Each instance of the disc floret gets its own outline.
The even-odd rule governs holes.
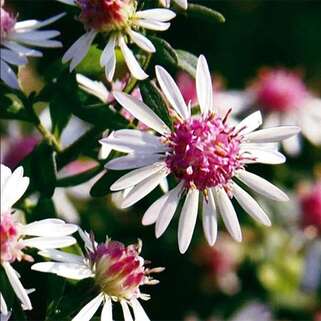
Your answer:
[[[102,32],[107,32],[120,30],[125,29],[128,25],[130,18],[135,12],[135,2],[132,0],[77,0],[77,3],[81,10],[81,13],[79,17],[80,21],[88,28],[91,28],[97,31]]]
[[[127,300],[129,301],[133,298],[141,297],[140,286],[147,284],[155,284],[159,282],[153,279],[148,275],[152,272],[159,272],[163,269],[155,269],[151,270],[144,268],[145,260],[139,255],[141,250],[141,242],[126,247],[124,244],[116,241],[107,240],[106,242],[96,246],[94,252],[90,253],[90,259],[95,270],[95,280],[96,284],[101,290],[104,293],[115,300]]]
[[[235,172],[243,166],[242,159],[239,155],[241,139],[235,132],[233,127],[229,127],[224,119],[212,113],[202,118],[191,118],[184,121],[177,121],[174,125],[174,130],[170,135],[168,142],[170,150],[166,159],[166,164],[176,177],[185,181],[186,188],[195,187],[200,191],[217,186],[224,187],[228,185]]]

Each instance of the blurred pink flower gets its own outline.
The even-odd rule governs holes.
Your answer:
[[[27,136],[16,139],[11,140],[10,138],[9,141],[9,146],[7,147],[7,151],[4,156],[3,163],[12,169],[15,169],[21,161],[25,158],[33,151],[37,144],[38,144],[39,140],[36,136],[32,135],[28,136]]]
[[[299,74],[295,73],[295,72],[279,68],[281,69],[265,69],[260,72],[258,78],[254,84],[253,90],[254,90],[256,97],[256,104],[260,106],[267,111],[276,111],[283,112],[299,108],[308,94],[307,89]]]
[[[225,232],[221,234],[214,248],[204,243],[197,248],[194,253],[194,257],[198,265],[202,266],[207,272],[204,281],[205,285],[210,288],[217,288],[227,294],[235,294],[239,289],[239,281],[236,272],[242,259],[242,250],[241,245],[232,241]]]
[[[316,183],[312,186],[306,191],[302,192],[300,199],[301,208],[302,214],[302,218],[301,220],[303,227],[313,226],[320,235],[321,231],[321,181]]]

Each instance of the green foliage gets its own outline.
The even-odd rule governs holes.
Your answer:
[[[168,108],[160,92],[151,82],[146,80],[147,81],[142,81],[139,86],[142,97],[144,102],[169,126],[170,129],[172,126],[172,122],[169,113]]]

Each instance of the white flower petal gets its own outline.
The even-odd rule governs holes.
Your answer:
[[[16,74],[15,73],[10,67],[9,65],[2,60],[0,58],[0,79],[1,79],[10,87],[14,89],[19,89],[19,85]]]
[[[136,21],[135,20],[135,25],[146,29],[157,31],[165,31],[170,28],[170,23],[166,22],[161,22],[156,20],[150,19],[140,19]]]
[[[248,116],[244,119],[236,126],[235,131],[238,131],[243,130],[240,132],[244,135],[249,133],[253,131],[262,125],[262,116],[260,111],[256,111]]]
[[[37,263],[33,265],[32,265],[31,269],[39,272],[52,273],[65,278],[76,280],[80,280],[88,278],[93,276],[94,275],[87,265],[84,264],[59,262],[40,262],[42,263]]]
[[[8,314],[8,309],[5,301],[0,291],[0,310],[1,314],[6,315]]]
[[[4,187],[7,181],[10,177],[12,174],[12,172],[10,168],[3,164],[1,164],[1,169],[0,173],[1,181],[1,192],[3,192]]]
[[[75,263],[80,265],[83,264],[83,257],[74,254],[61,251],[53,249],[49,249],[47,250],[39,251],[38,254],[44,257],[55,260],[56,261],[67,263]]]
[[[152,135],[141,131],[135,130],[119,130],[104,138],[100,140],[100,144],[106,144],[110,147],[114,149],[122,152],[133,153],[137,152],[146,154],[166,152],[167,146],[161,143],[158,137]]]
[[[241,148],[240,153],[244,153],[246,157],[249,157],[254,159],[245,160],[245,163],[254,163],[273,164],[281,164],[286,162],[286,160],[285,156],[276,150],[271,150],[255,148],[247,147],[247,145],[245,149],[241,144]]]
[[[110,298],[106,296],[105,297],[105,303],[104,303],[101,315],[101,321],[113,321],[112,314],[112,302]]]
[[[130,29],[128,29],[127,32],[133,42],[137,45],[142,49],[147,52],[152,53],[156,52],[156,48],[155,47],[149,39],[140,33],[137,32]]]
[[[178,231],[178,242],[180,253],[183,254],[186,252],[192,239],[193,234],[196,222],[198,212],[199,192],[197,189],[190,189],[187,194],[180,216],[179,220]]]
[[[135,56],[132,51],[131,51],[127,45],[123,36],[119,36],[118,40],[119,46],[121,50],[125,60],[128,68],[133,76],[134,77],[139,80],[142,80],[148,78],[148,76],[139,64]]]
[[[44,31],[34,30],[36,31],[20,32],[11,33],[10,38],[12,40],[18,41],[25,42],[25,43],[31,41],[31,42],[36,41],[48,40],[57,36],[60,35],[60,32],[55,30],[48,30]]]
[[[248,134],[244,137],[247,142],[256,143],[266,143],[279,142],[286,139],[298,134],[300,132],[300,128],[296,126],[278,126],[280,127],[268,128],[252,132]]]
[[[169,187],[167,178],[164,178],[160,183],[160,188],[162,189],[163,193],[167,193],[169,191]]]
[[[35,20],[28,20],[16,22],[15,27],[14,27],[16,31],[19,31],[25,29],[31,30],[34,29],[38,29],[53,23],[58,20],[64,16],[65,16],[65,13],[61,13],[61,14],[56,15],[43,21]],[[75,0],[71,0],[73,1]]]
[[[106,104],[108,100],[110,95],[110,93],[109,92],[103,83],[98,81],[94,81],[80,74],[76,74],[76,79],[78,83],[80,88],[89,94],[96,96],[96,97]]]
[[[206,201],[205,197],[203,197],[203,201],[202,220],[204,233],[207,240],[210,246],[212,246],[215,244],[217,237],[217,213],[215,203],[212,192],[210,189],[208,192],[208,200]]]
[[[142,219],[142,224],[145,225],[150,225],[154,224],[159,216],[164,205],[168,197],[168,195],[166,194],[164,195],[153,203],[147,210],[144,215]]]
[[[213,93],[213,89],[211,77],[207,62],[205,57],[202,54],[198,59],[197,65],[196,76],[196,85],[197,95],[200,107],[202,114],[207,115],[210,111],[214,111]]]
[[[109,40],[102,53],[100,59],[100,65],[105,67],[105,72],[107,80],[111,82],[114,76],[115,71],[116,67],[116,56],[115,51],[116,41],[116,37],[113,35],[111,35]]]
[[[78,226],[73,224],[66,224],[63,220],[51,219],[43,219],[45,220],[36,221],[31,223],[24,226],[23,227],[22,233],[25,235],[34,236],[55,237],[66,236],[72,234],[78,230]]]
[[[103,301],[103,297],[104,298],[102,293],[100,293],[100,294],[83,307],[79,313],[71,320],[74,321],[89,321],[94,315],[97,311],[99,307]]]
[[[128,194],[124,199],[121,205],[121,208],[126,208],[131,206],[140,200],[148,194],[157,187],[162,179],[168,175],[168,171],[166,170],[162,170],[144,180],[135,186]]]
[[[140,168],[129,172],[121,177],[115,182],[111,185],[110,190],[115,191],[126,189],[126,188],[131,187],[138,184],[149,177],[160,171],[164,169],[166,165],[165,163],[157,163],[152,165]]]
[[[5,183],[2,187],[1,194],[1,213],[10,209],[23,195],[27,189],[29,184],[29,178],[27,177],[23,177],[23,168],[20,166],[13,172],[11,176],[7,178]],[[7,175],[7,171],[6,170],[5,175]]]
[[[24,245],[30,247],[34,247],[41,250],[48,249],[57,248],[61,248],[70,246],[76,243],[76,241],[73,237],[67,236],[63,236],[65,237],[37,237],[28,239],[24,239],[23,242]]]
[[[186,10],[188,8],[188,4],[187,0],[174,0],[182,9]]]
[[[186,119],[190,117],[189,111],[181,93],[173,78],[171,76],[164,68],[160,66],[156,66],[155,69],[157,80],[161,88],[167,99],[171,105],[178,114],[178,115],[184,119]]]
[[[39,51],[31,48],[25,47],[15,42],[11,41],[4,41],[3,44],[6,47],[14,51],[19,55],[29,57],[27,56],[36,57],[41,57],[44,55]]]
[[[135,98],[127,94],[122,93],[118,92],[114,92],[113,94],[115,98],[118,102],[120,104],[130,113],[136,118],[141,121],[146,125],[151,128],[163,135],[171,131],[166,124],[146,105],[142,102]]]
[[[122,170],[139,168],[153,164],[161,160],[162,156],[158,154],[134,154],[136,153],[113,159],[112,160],[105,164],[105,168],[113,170]]]
[[[97,33],[95,31],[91,30],[80,37],[67,51],[64,55],[61,62],[65,63],[71,60],[70,67],[70,71],[72,71],[81,61],[86,55]]]
[[[175,18],[176,14],[172,11],[167,9],[147,9],[149,10],[138,11],[135,13],[135,17],[145,19],[149,19],[156,20],[164,22],[168,21],[174,18]]]
[[[282,144],[284,149],[287,154],[292,156],[296,156],[300,153],[301,149],[301,145],[300,136],[294,136],[283,141]],[[321,132],[320,130],[320,134],[321,136]]]
[[[133,321],[133,319],[128,306],[126,301],[125,300],[121,300],[120,302],[122,309],[124,317],[124,321]]]
[[[241,230],[237,216],[233,205],[229,197],[223,188],[219,188],[214,191],[213,190],[216,205],[217,205],[220,214],[228,231],[230,234],[236,241],[241,242],[242,240],[242,235]]]
[[[21,302],[24,310],[31,310],[32,308],[31,302],[28,296],[28,294],[26,290],[22,285],[15,270],[14,270],[8,262],[3,262],[1,263],[5,271],[9,281],[15,293]]]
[[[183,189],[183,182],[179,184],[173,189],[169,192],[163,196],[166,200],[165,201],[159,212],[159,215],[156,222],[155,230],[156,238],[158,238],[165,232],[173,217],[179,203],[180,199],[180,195]]]
[[[94,251],[93,244],[93,243],[88,232],[84,231],[79,227],[78,232],[85,245],[86,249],[90,250],[92,252]],[[94,242],[95,244],[96,247],[96,242]]]
[[[234,196],[243,209],[253,218],[260,223],[267,226],[271,226],[271,222],[269,218],[264,211],[250,194],[249,194],[239,186],[235,183],[233,183],[232,187]]]
[[[136,321],[150,321],[150,320],[147,315],[140,303],[136,298],[135,298],[130,301],[130,302],[133,309],[135,320]]]
[[[237,173],[236,177],[242,181],[245,184],[251,188],[256,192],[274,200],[281,201],[287,201],[289,200],[287,195],[282,191],[274,185],[263,178],[250,172],[243,170],[239,170]]]
[[[55,0],[63,3],[64,3],[64,4],[76,6],[76,0]]]
[[[17,65],[17,66],[26,64],[28,61],[28,59],[27,58],[16,53],[15,51],[3,48],[0,48],[0,57],[5,61],[10,64]]]

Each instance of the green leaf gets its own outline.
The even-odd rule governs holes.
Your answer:
[[[153,55],[153,59],[155,63],[166,66],[176,66],[178,62],[178,58],[176,53],[175,51],[168,42],[160,38],[151,35],[150,39],[153,43],[156,49],[156,51]]]
[[[198,58],[194,55],[193,54],[183,50],[176,50],[176,52],[178,59],[178,67],[182,70],[186,72],[194,78],[196,77],[196,72],[197,62]]]
[[[96,76],[101,73],[102,73],[102,69],[100,66],[100,59],[102,52],[102,50],[101,50],[95,46],[91,46],[86,56],[76,68],[76,71],[79,73],[84,74],[90,77],[91,76]]]
[[[56,168],[55,153],[53,149],[50,145],[43,141],[34,151],[31,155],[31,167],[32,177],[36,186],[37,190],[41,192],[43,196],[50,197],[53,195],[55,189],[56,179]]]
[[[110,186],[119,178],[123,175],[124,175],[125,171],[108,171],[97,181],[91,189],[90,191],[90,195],[94,197],[102,197],[110,193]]]
[[[11,94],[3,95],[1,93],[0,100],[0,118],[3,119],[13,119],[31,122],[33,121],[33,118],[24,107],[24,106],[21,100],[15,95]]]
[[[219,22],[217,23],[222,23],[226,22],[224,17],[221,13],[217,11],[201,5],[195,4],[189,4],[188,7],[187,13],[189,17],[200,19],[206,21],[204,22],[214,23]]]
[[[50,100],[49,106],[52,125],[51,131],[58,139],[62,132],[67,125],[71,117],[71,112],[67,105],[69,101],[66,97],[65,94],[68,89],[69,84],[66,81],[64,75],[59,78],[53,92],[54,93]]]
[[[162,96],[159,91],[151,82],[146,80],[147,81],[145,81],[140,82],[139,88],[140,86],[140,91],[144,102],[163,120],[171,129],[172,127],[172,123],[168,110],[167,106]]]

